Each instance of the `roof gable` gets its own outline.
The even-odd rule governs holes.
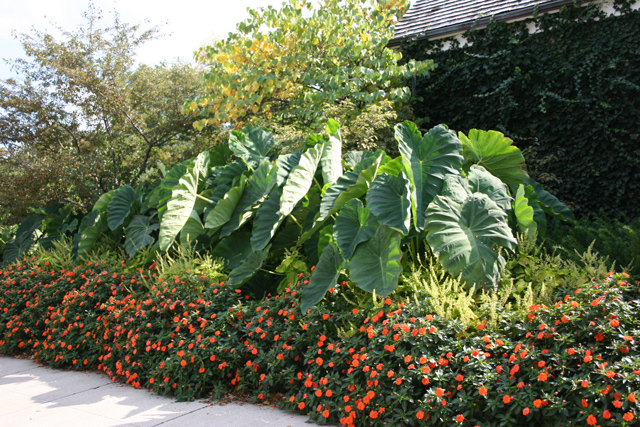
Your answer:
[[[536,8],[541,13],[558,10],[564,5],[572,4],[574,0],[413,0],[409,9],[396,26],[394,38],[390,41],[389,46],[397,45],[403,40],[412,38],[423,39],[430,39],[442,37],[474,28],[486,26],[492,19],[496,21],[508,21],[532,16]]]

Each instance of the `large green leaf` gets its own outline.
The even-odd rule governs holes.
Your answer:
[[[359,199],[353,199],[346,203],[337,215],[333,231],[333,236],[344,257],[350,259],[357,245],[370,239],[375,233],[379,225],[377,220],[368,208],[365,207]]]
[[[269,252],[270,244],[263,249],[263,250],[251,252],[237,267],[233,269],[229,275],[229,283],[236,288],[241,286],[255,274],[261,267]]]
[[[97,202],[94,204],[93,211],[105,212],[106,213],[109,205],[112,200],[114,194],[115,194],[116,190],[111,190],[101,195]]]
[[[77,245],[76,255],[81,258],[86,255],[97,241],[101,235],[101,231],[103,223],[106,222],[106,213],[99,210],[95,210],[85,215],[81,222],[79,235],[79,239]]]
[[[246,183],[246,179],[243,174],[237,181],[235,186],[232,187],[208,214],[206,218],[205,227],[211,229],[216,229],[224,225],[230,220],[235,209],[242,197]]]
[[[492,174],[500,179],[509,186],[514,194],[517,190],[518,186],[523,183],[528,176],[525,170],[525,160],[519,148],[512,145],[513,141],[497,131],[487,131],[471,129],[467,138],[461,131],[459,137],[463,145],[463,154],[468,161],[481,165]]]
[[[250,239],[252,235],[248,232],[243,230],[238,230],[220,241],[212,251],[211,255],[215,258],[222,258],[224,261],[224,267],[232,270],[238,267],[248,256],[252,251]]]
[[[544,189],[543,185],[528,177],[525,181],[525,185],[532,186],[538,197],[538,201],[545,213],[566,222],[573,223],[575,222],[574,214],[566,205],[561,202],[553,195]]]
[[[371,151],[349,151],[345,156],[345,163],[348,168],[352,170],[367,157],[375,157],[378,153]]]
[[[154,243],[154,239],[152,233],[160,227],[158,222],[151,223],[153,217],[139,215],[135,215],[131,220],[125,230],[126,238],[124,247],[127,254],[132,257],[141,249]]]
[[[367,191],[371,183],[374,179],[381,165],[387,163],[390,159],[385,153],[379,150],[375,156],[364,157],[362,161],[356,165],[353,171],[348,171],[337,180],[335,184],[331,185],[326,191],[322,199],[320,206],[320,215],[317,222],[320,222],[330,215],[341,209],[347,201],[363,196]]]
[[[402,269],[400,261],[402,257],[401,244],[401,233],[383,225],[380,225],[373,237],[368,241],[358,245],[348,265],[351,280],[359,287],[369,292],[374,292],[380,296],[386,296],[396,288]]]
[[[172,244],[191,216],[195,206],[200,184],[204,185],[209,169],[209,152],[203,152],[196,159],[192,167],[189,168],[179,180],[177,185],[173,188],[171,196],[166,205],[166,210],[161,219],[160,225],[159,246],[161,250],[166,251]]]
[[[366,196],[367,206],[376,216],[379,222],[399,231],[404,235],[408,235],[411,224],[411,190],[410,183],[405,174],[401,172],[400,176],[396,177],[386,173],[382,173],[376,176]]]
[[[193,247],[195,244],[198,237],[202,235],[206,232],[205,228],[196,210],[195,209],[191,211],[190,217],[187,220],[180,232],[179,236],[180,244],[186,247]]]
[[[298,202],[307,194],[313,183],[314,176],[320,160],[324,147],[323,145],[319,145],[307,150],[301,157],[298,165],[291,170],[283,188],[282,195],[280,199],[280,212],[284,217],[291,213]]]
[[[461,153],[462,145],[454,133],[442,125],[434,127],[423,137],[414,123],[404,122],[395,126],[395,136],[398,141],[401,154],[408,160],[412,174],[409,177],[413,184],[412,198],[415,204],[416,222],[416,227],[419,231],[424,229],[425,213],[426,208],[436,195],[440,194],[445,176],[449,174],[457,174],[461,170],[463,159]]]
[[[115,191],[107,209],[107,221],[109,228],[113,231],[123,224],[126,219],[130,214],[135,202],[139,199],[139,193],[134,189],[130,185],[126,184]]]
[[[454,276],[462,275],[462,279],[470,286],[474,285],[496,287],[499,281],[501,269],[504,261],[493,246],[498,245],[511,249],[515,248],[517,241],[513,236],[505,220],[507,215],[502,209],[485,194],[475,193],[470,195],[461,203],[446,196],[437,196],[427,209],[426,218],[427,240],[433,252],[437,256],[444,267]]]
[[[514,212],[516,217],[518,228],[521,233],[528,233],[528,235],[532,236],[537,233],[537,225],[534,219],[534,211],[533,207],[529,205],[529,201],[526,196],[525,191],[525,186],[521,183],[518,188],[514,202]]]
[[[284,215],[280,211],[280,200],[282,193],[282,187],[276,187],[270,194],[267,199],[260,207],[257,211],[253,223],[253,227],[251,241],[251,245],[254,251],[262,250],[269,242],[284,219]]]
[[[341,271],[345,265],[345,260],[334,242],[330,242],[325,248],[315,269],[312,274],[309,282],[303,291],[301,305],[301,312],[305,313],[322,299],[327,291],[336,284]]]
[[[213,190],[209,198],[212,204],[207,207],[209,209],[213,208],[217,202],[223,198],[225,194],[229,191],[240,176],[247,173],[247,166],[242,162],[232,162],[223,167],[213,168],[215,169],[209,177],[210,183],[209,188]],[[205,217],[208,212],[205,208]]]
[[[277,173],[277,186],[279,187],[283,185],[286,181],[289,174],[293,168],[299,164],[302,154],[301,152],[291,153],[292,154],[281,155],[276,159]]]
[[[154,197],[157,193],[157,208],[160,220],[162,220],[162,218],[167,209],[167,202],[171,199],[173,190],[178,184],[183,175],[188,172],[188,166],[186,161],[173,167],[167,174],[156,191],[154,191]]]
[[[525,196],[528,200],[528,204],[533,207],[534,213],[533,218],[537,225],[537,232],[539,236],[545,236],[546,232],[547,225],[547,221],[545,212],[539,202],[538,196],[533,186],[529,185],[525,185]]]
[[[4,262],[12,262],[18,260],[22,255],[24,253],[30,249],[34,242],[34,235],[36,231],[40,226],[45,216],[40,215],[28,217],[21,222],[16,231],[15,237],[7,242],[8,243],[4,246],[3,259]]]
[[[242,158],[250,168],[254,169],[267,158],[268,153],[275,144],[272,133],[264,128],[252,126],[245,126],[242,131],[235,130],[230,134],[229,147],[237,157]]]
[[[265,161],[259,166],[249,178],[240,199],[234,209],[227,223],[222,227],[220,236],[224,237],[230,234],[241,226],[250,218],[253,213],[253,209],[262,202],[275,186],[277,178],[277,168],[273,166],[269,162]]]
[[[324,185],[335,183],[342,174],[342,163],[341,159],[342,149],[342,142],[339,130],[339,125],[336,121],[329,119],[326,126],[327,132],[329,137],[327,142],[325,142],[320,163],[321,163],[322,176]]]
[[[469,195],[475,193],[480,193],[485,194],[506,212],[512,209],[511,203],[512,199],[509,195],[507,186],[499,179],[488,172],[482,166],[476,165],[472,165],[466,178],[459,175],[450,175],[446,176],[441,195],[450,197],[460,203],[464,202]]]

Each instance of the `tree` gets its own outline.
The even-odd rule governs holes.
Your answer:
[[[135,53],[140,44],[159,36],[158,27],[143,29],[141,25],[130,25],[121,21],[117,13],[113,13],[113,24],[104,27],[102,13],[91,4],[85,14],[86,24],[71,32],[58,28],[59,38],[47,32],[36,31],[18,36],[28,58],[11,61],[20,78],[0,82],[0,144],[7,150],[1,160],[0,208],[9,209],[17,219],[25,213],[26,207],[67,199],[88,208],[102,193],[125,183],[136,183],[143,179],[158,159],[171,163],[200,151],[208,137],[195,131],[192,125],[194,118],[185,116],[180,112],[184,101],[195,94],[201,86],[201,70],[183,63],[161,64],[155,66],[135,65]]]
[[[386,47],[393,32],[393,25],[409,5],[406,0],[323,0],[318,8],[314,9],[311,2],[291,0],[280,9],[269,8],[249,11],[251,17],[237,26],[237,32],[200,50],[197,58],[209,70],[205,77],[205,94],[186,105],[186,110],[206,116],[193,124],[200,129],[208,125],[216,126],[226,122],[247,122],[292,127],[303,132],[318,131],[327,119],[327,111],[337,114],[345,130],[370,106],[376,106],[387,124],[397,121],[396,113],[406,106],[412,94],[406,85],[409,77],[426,75],[433,67],[431,61],[411,61],[401,64],[402,54]]]

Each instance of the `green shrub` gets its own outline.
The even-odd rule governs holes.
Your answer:
[[[568,226],[558,221],[550,222],[547,233],[545,246],[567,259],[579,260],[579,255],[584,253],[590,247],[602,257],[607,259],[610,264],[615,262],[616,267],[635,275],[640,275],[640,218],[630,219],[624,217],[620,219],[612,219],[605,215],[592,218],[582,218],[576,225]]]

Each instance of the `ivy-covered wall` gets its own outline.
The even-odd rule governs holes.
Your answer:
[[[567,7],[558,13],[542,15],[525,21],[494,24],[485,29],[470,31],[464,35],[470,43],[461,47],[456,41],[451,49],[442,50],[447,39],[403,43],[405,58],[433,59],[438,66],[430,78],[416,81],[416,93],[423,99],[414,106],[416,117],[425,117],[429,127],[443,122],[453,129],[465,132],[472,128],[499,130],[511,138],[525,153],[530,174],[580,215],[597,213],[602,210],[614,216],[624,213],[630,217],[640,217],[640,11],[630,9],[633,2],[616,0],[620,16],[608,16],[595,4]],[[540,30],[531,34],[525,26],[533,21]]]

